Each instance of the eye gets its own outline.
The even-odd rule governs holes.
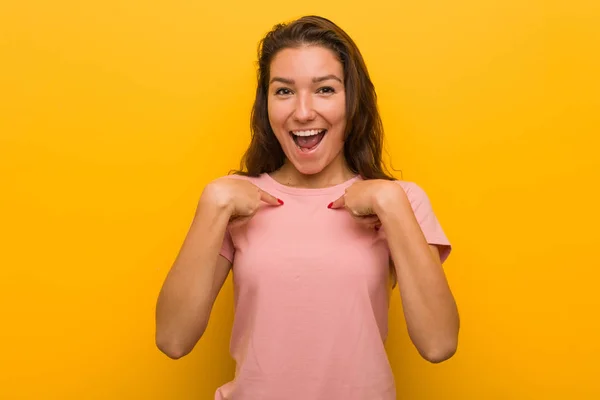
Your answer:
[[[318,93],[327,94],[331,94],[335,93],[335,89],[331,87],[323,87],[318,90]]]
[[[290,95],[292,91],[286,88],[280,88],[275,91],[275,95]]]

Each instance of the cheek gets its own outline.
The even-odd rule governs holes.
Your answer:
[[[330,111],[328,118],[331,124],[337,128],[332,132],[337,138],[342,139],[345,131],[346,123],[346,113],[344,108],[341,109],[338,107]]]
[[[285,119],[283,116],[283,110],[276,105],[269,104],[267,109],[269,122],[274,133],[277,138],[281,141],[282,129]]]
[[[281,129],[286,119],[286,114],[287,116],[288,111],[284,105],[280,103],[269,103],[267,111],[268,111],[268,117],[274,131]]]
[[[323,105],[322,112],[323,116],[331,123],[336,125],[345,124],[346,116],[346,110],[345,101],[346,100],[342,99],[335,102],[331,102]]]

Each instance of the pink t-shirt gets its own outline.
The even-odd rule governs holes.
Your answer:
[[[328,209],[327,205],[344,194],[344,190],[360,177],[332,187],[317,189],[294,188],[280,184],[266,173],[257,178],[230,176],[236,179],[247,179],[262,189],[283,200],[285,205],[277,207],[265,205],[245,224],[229,226],[220,254],[233,262],[235,316],[230,346],[231,354],[236,362],[235,379],[217,389],[215,400],[396,400],[395,383],[384,346],[387,334],[390,279],[390,255],[383,228],[378,231],[359,225],[345,209]],[[425,192],[413,182],[397,181],[405,190],[428,243],[440,245],[442,261],[448,257],[451,247],[435,215]]]

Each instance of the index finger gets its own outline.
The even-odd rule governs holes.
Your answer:
[[[328,207],[329,208],[335,209],[340,208],[345,206],[345,199],[343,194],[342,196],[337,199],[329,204]]]
[[[261,200],[266,203],[272,205],[277,206],[282,205],[284,204],[282,200],[277,198],[269,193],[264,191],[261,189],[259,189],[260,195]]]

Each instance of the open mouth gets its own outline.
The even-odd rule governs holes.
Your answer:
[[[316,148],[320,143],[327,132],[327,129],[315,129],[313,130],[295,131],[290,133],[296,145],[301,151],[306,152],[310,151]]]

